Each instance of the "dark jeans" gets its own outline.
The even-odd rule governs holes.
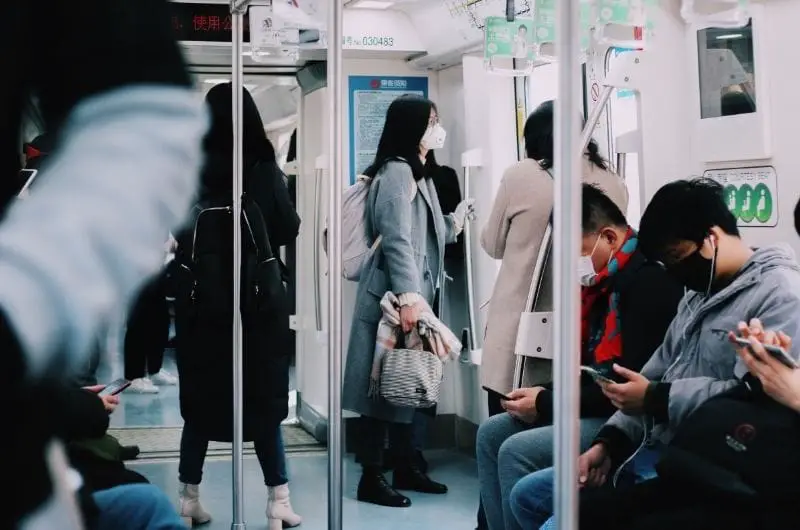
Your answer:
[[[489,415],[489,417],[495,416],[504,413],[505,411],[499,398],[491,394],[487,394],[487,400]],[[477,517],[477,526],[478,530],[488,530],[488,524],[482,502],[479,498],[479,505]]]
[[[181,439],[179,469],[179,480],[184,483],[196,485],[201,483],[203,466],[209,442],[188,424],[184,424]],[[280,425],[275,435],[261,440],[254,440],[255,451],[261,467],[265,482],[268,487],[274,487],[288,483],[285,454]]]
[[[359,421],[359,429],[358,460],[364,468],[381,468],[383,463],[385,440],[388,431],[389,441],[389,449],[398,462],[412,461],[414,453],[414,424],[404,424],[388,422],[370,417],[362,416]]]
[[[161,369],[169,335],[170,321],[168,305],[166,299],[166,286],[164,274],[161,273],[146,284],[140,292],[128,316],[127,326],[124,342],[124,374],[126,379],[132,380],[158,373]]]

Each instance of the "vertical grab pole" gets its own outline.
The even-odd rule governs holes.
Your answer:
[[[241,225],[241,196],[243,189],[243,79],[242,50],[244,15],[247,5],[247,0],[231,0],[232,24],[232,89],[233,121],[233,229],[233,408],[232,467],[232,498],[233,504],[231,529],[236,530],[247,528],[244,519],[243,462],[243,359],[242,323],[240,311]]]
[[[579,0],[560,0],[557,5],[556,53],[560,64],[558,76],[559,96],[556,103],[555,124],[555,159],[554,242],[562,248],[554,248],[554,342],[556,349],[554,359],[554,379],[556,392],[554,412],[555,424],[555,479],[554,483],[556,527],[560,530],[578,530],[577,494],[579,438],[578,408],[579,394],[578,380],[579,373],[579,300],[578,283],[575,278],[578,262],[580,229],[581,171],[580,127],[581,101],[579,93],[581,85],[579,34]]]
[[[467,348],[470,352],[478,348],[477,335],[477,314],[475,306],[474,265],[473,266],[471,225],[470,220],[466,219],[463,227],[465,250],[465,266],[466,270],[468,317],[469,322],[468,333],[469,344]],[[467,198],[471,197],[471,168],[468,164],[464,164],[464,197]]]
[[[341,530],[343,522],[342,505],[343,478],[342,473],[342,411],[341,406],[342,384],[342,319],[341,310],[342,288],[342,242],[341,237],[342,203],[343,103],[342,41],[343,35],[343,1],[329,2],[327,65],[327,83],[330,100],[329,109],[329,184],[328,188],[329,198],[328,257],[329,261],[328,332],[329,405],[328,426],[328,530]]]

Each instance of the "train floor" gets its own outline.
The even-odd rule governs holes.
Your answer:
[[[461,454],[448,451],[431,451],[428,455],[431,477],[448,485],[450,490],[447,495],[437,496],[411,493],[412,506],[404,509],[380,507],[355,501],[355,496],[359,475],[359,467],[348,457],[345,461],[343,527],[349,530],[416,530],[440,528],[465,529],[475,528],[478,494],[478,484],[475,460]],[[292,502],[296,512],[305,518],[301,530],[327,530],[327,456],[322,452],[300,454],[290,454],[288,461]],[[210,524],[197,527],[206,530],[229,530],[231,526],[231,463],[229,458],[216,458],[206,461],[200,493],[203,506],[215,517]],[[267,528],[265,513],[266,501],[266,489],[257,460],[253,457],[246,457],[244,465],[245,519],[248,530],[263,530]],[[178,485],[176,461],[148,462],[129,462],[130,467],[145,475],[150,481],[164,490],[177,505]]]

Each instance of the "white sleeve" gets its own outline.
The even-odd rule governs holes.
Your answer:
[[[190,89],[161,86],[144,86],[114,90],[86,100],[75,108],[62,131],[60,148],[39,176],[35,191],[25,200],[14,202],[0,228],[0,304],[22,347],[29,373],[39,374],[58,360],[79,361],[86,354],[108,316],[126,306],[142,282],[163,265],[164,234],[182,224],[193,201],[202,160],[201,143],[208,121],[202,101]]]

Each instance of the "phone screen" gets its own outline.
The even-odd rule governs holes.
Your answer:
[[[99,396],[112,396],[116,395],[120,393],[130,386],[131,382],[123,378],[121,378],[116,380],[109,384],[98,393]]]
[[[24,197],[28,195],[30,187],[38,172],[38,170],[32,169],[24,169],[20,171],[19,176],[20,190],[17,195],[20,197]]]
[[[800,365],[782,348],[777,346],[762,344],[763,347],[766,352],[786,366],[792,368],[800,368]],[[743,346],[750,346],[750,342],[746,339],[741,337],[736,337],[736,342]],[[751,353],[754,353],[751,347],[750,349]]]
[[[483,390],[484,390],[491,395],[495,396],[497,398],[502,401],[507,401],[511,399],[507,396],[497,391],[492,389],[485,386],[482,386]]]

